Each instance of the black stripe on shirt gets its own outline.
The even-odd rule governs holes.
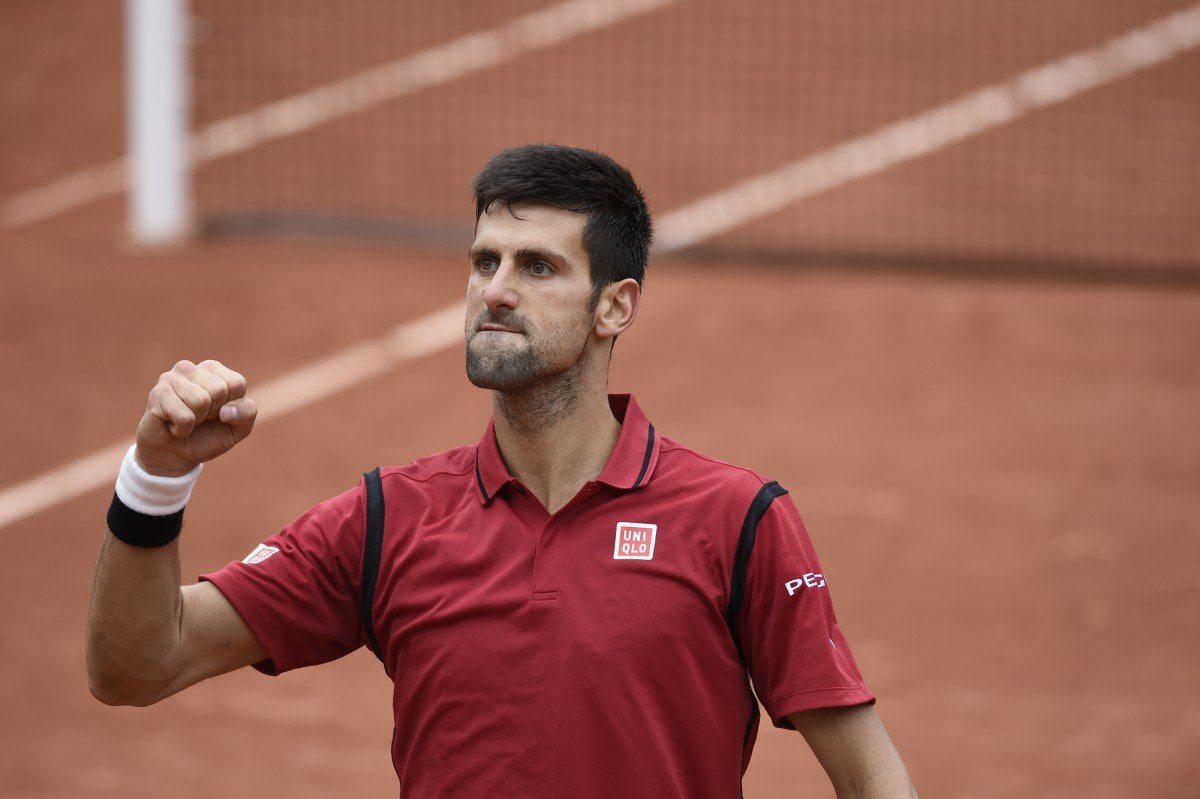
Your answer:
[[[737,630],[737,620],[745,600],[746,584],[746,574],[749,559],[755,544],[758,524],[776,498],[789,492],[773,481],[763,485],[754,498],[743,522],[736,549],[730,584],[729,600],[725,613],[725,620],[740,654],[744,656]]]
[[[492,497],[488,493],[483,482],[480,470],[479,463],[480,454],[477,447],[475,470],[475,474],[478,486],[485,502],[490,502]]]
[[[656,432],[652,424],[648,424],[648,437],[646,449],[642,466],[638,475],[631,488],[636,488],[640,485],[648,470],[652,457],[654,448]]]

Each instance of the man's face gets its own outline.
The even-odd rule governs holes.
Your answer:
[[[587,216],[544,205],[519,204],[510,209],[497,204],[480,216],[470,253],[471,269],[468,285],[465,331],[468,378],[478,387],[513,392],[563,374],[581,362],[594,329],[589,261],[581,240]]]

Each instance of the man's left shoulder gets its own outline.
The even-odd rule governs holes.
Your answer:
[[[670,437],[662,436],[660,448],[660,460],[657,477],[669,480],[690,482],[711,487],[738,497],[752,498],[766,485],[774,484],[773,480],[751,468],[735,464],[691,448]]]

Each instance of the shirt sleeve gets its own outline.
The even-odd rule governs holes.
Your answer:
[[[359,617],[359,590],[365,521],[361,486],[315,506],[281,531],[265,540],[243,560],[234,562],[217,572],[201,575],[200,579],[213,583],[230,601],[270,656],[254,667],[272,676],[293,669],[335,660],[360,647],[365,640]]]
[[[739,637],[757,695],[777,727],[792,728],[786,716],[806,709],[873,703],[834,614],[828,584],[808,534],[788,494],[776,497],[759,521],[746,573],[746,601],[739,618]]]

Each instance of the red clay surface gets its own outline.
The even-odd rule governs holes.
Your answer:
[[[643,316],[617,349],[613,389],[634,391],[660,430],[717,456],[755,467],[791,489],[817,543],[842,622],[886,722],[925,797],[1193,797],[1200,782],[1199,579],[1200,537],[1200,292],[805,272],[738,263],[709,266],[664,260],[651,266]],[[219,357],[261,383],[461,297],[466,266],[460,256],[380,247],[260,242],[200,242],[173,253],[135,254],[122,242],[122,204],[111,200],[22,231],[0,232],[0,375],[0,486],[12,485],[131,435],[147,388],[175,358]],[[219,678],[146,710],[106,708],[88,696],[83,664],[83,626],[107,488],[0,529],[0,795],[8,797],[394,796],[387,679],[369,653],[272,680],[248,671]],[[310,504],[353,483],[362,470],[473,440],[487,424],[488,397],[467,385],[458,349],[431,356],[288,416],[270,416],[245,445],[206,470],[189,510],[183,570],[189,577],[239,557]],[[18,124],[0,129],[4,195],[118,154],[120,146],[118,3],[70,3],[76,13],[43,24],[41,3],[17,3],[0,30],[1,110]],[[750,799],[832,795],[820,770],[798,736],[766,728],[744,785]]]

